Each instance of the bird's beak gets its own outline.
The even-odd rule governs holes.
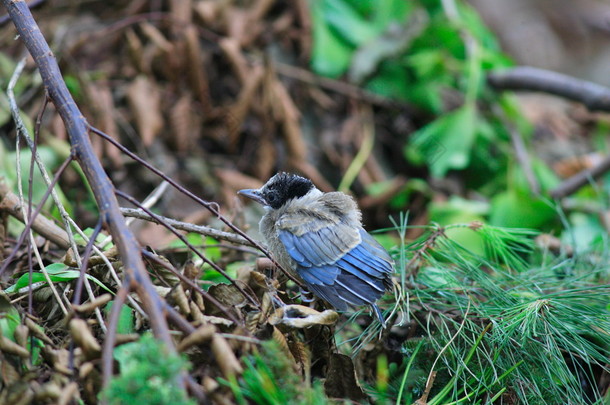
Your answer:
[[[238,194],[242,195],[251,199],[265,206],[267,205],[267,203],[260,191],[261,190],[255,189],[244,189],[239,191],[238,190]]]

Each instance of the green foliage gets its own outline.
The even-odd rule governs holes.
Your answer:
[[[8,187],[17,193],[17,183],[18,179],[16,165],[17,157],[17,153],[9,151],[0,142],[0,175],[4,178],[7,183]],[[21,186],[26,199],[28,194],[30,164],[32,157],[31,151],[27,148],[20,150],[19,157],[19,165],[21,173]],[[37,146],[37,151],[43,164],[49,173],[56,169],[61,162],[58,156],[52,148],[43,145]],[[34,204],[41,200],[47,189],[46,183],[35,164],[34,169],[32,185],[32,196]],[[71,211],[71,204],[63,193],[60,187],[56,185],[55,189],[61,201],[69,212]],[[28,128],[32,128],[32,123],[28,120],[27,116],[22,114],[22,118]],[[52,202],[50,197],[45,204],[45,208],[50,209]],[[25,147],[25,140],[20,144]]]
[[[0,336],[3,336],[16,343],[15,335],[17,328],[22,322],[21,316],[19,312],[5,295],[0,295]],[[40,352],[42,347],[44,347],[44,342],[37,338],[32,336],[27,342],[26,347],[31,352],[31,360],[32,364],[37,365],[41,363],[41,359]],[[41,327],[37,326],[39,329],[43,329]]]
[[[49,277],[52,282],[65,282],[74,280],[80,277],[80,270],[69,270],[69,267],[62,263],[54,263],[45,267],[45,269]],[[16,283],[4,290],[5,293],[13,293],[18,291],[21,289],[29,286],[30,277],[29,273],[25,273],[18,279]],[[39,283],[44,284],[48,281],[43,272],[33,272],[31,280],[33,284]],[[94,277],[87,274],[86,277],[108,292],[113,293],[110,289],[105,286],[101,281]]]
[[[129,334],[135,332],[135,317],[132,309],[128,305],[123,305],[120,310],[116,331],[117,334]],[[104,308],[105,314],[108,319],[110,315],[115,301],[110,301]]]
[[[532,254],[534,231],[494,227],[478,223],[465,225],[452,225],[444,229],[462,227],[478,234],[485,245],[485,255],[474,253],[436,226],[407,249],[406,255],[419,257],[419,268],[414,274],[406,275],[417,288],[412,290],[412,306],[425,313],[414,317],[426,333],[423,345],[408,362],[417,365],[418,372],[408,366],[393,369],[391,386],[410,403],[421,396],[421,375],[428,376],[432,370],[437,372],[427,404],[442,404],[458,401],[466,403],[490,403],[504,395],[518,397],[521,404],[591,403],[590,398],[598,398],[596,375],[602,370],[608,371],[607,360],[610,355],[610,310],[607,304],[610,256],[606,250],[589,252],[585,255],[566,258]],[[404,349],[410,354],[414,343],[407,341]]]
[[[452,171],[462,171],[465,185],[491,200],[491,206],[481,218],[499,226],[520,227],[552,227],[558,224],[558,216],[552,203],[530,192],[522,168],[513,161],[510,131],[515,130],[527,140],[533,129],[521,115],[515,101],[509,96],[498,96],[485,86],[485,72],[509,66],[511,62],[502,52],[493,34],[487,29],[475,10],[463,1],[418,0],[414,1],[390,0],[376,2],[352,0],[318,0],[312,2],[314,46],[311,66],[318,74],[335,77],[347,74],[349,80],[375,93],[414,104],[422,110],[432,114],[436,117],[409,136],[404,151],[405,159],[414,165],[427,167],[433,177],[442,178]],[[541,187],[542,195],[558,184],[558,179],[541,160],[531,156],[533,174]],[[399,209],[403,209],[410,193],[406,191],[392,203]],[[470,248],[479,242],[470,242]]]
[[[301,376],[296,373],[290,360],[274,341],[266,341],[261,343],[261,352],[243,360],[246,368],[239,382],[235,380],[224,383],[230,385],[239,404],[252,403],[263,405],[282,405],[286,404],[301,405],[315,405],[328,404],[329,402],[320,383],[316,382],[311,386],[303,382]]]
[[[165,405],[174,404],[179,405],[196,403],[189,399],[185,391],[180,385],[181,374],[188,369],[188,362],[179,356],[168,352],[164,344],[148,334],[144,334],[137,342],[130,343],[117,347],[114,351],[114,358],[120,363],[120,375],[113,377],[108,386],[99,396],[109,404],[142,404]]]

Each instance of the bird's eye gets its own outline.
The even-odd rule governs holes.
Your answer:
[[[277,197],[275,193],[269,193],[266,197],[267,202],[272,203],[274,203],[277,199]]]

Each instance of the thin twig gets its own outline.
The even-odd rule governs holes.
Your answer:
[[[37,149],[37,143],[41,122],[49,100],[46,96],[42,107],[37,117],[35,124],[35,136],[34,141],[31,137],[21,118],[14,91],[14,87],[25,66],[26,58],[23,58],[18,64],[12,76],[7,89],[7,93],[13,119],[15,122],[18,135],[17,141],[23,136],[31,152],[28,199],[28,221],[32,221],[31,216],[33,181],[33,165],[35,161],[45,183],[50,188],[51,180]],[[67,238],[75,259],[78,266],[82,267],[82,262],[74,236],[69,221],[70,216],[65,208],[54,187],[51,187],[51,196],[55,205],[58,209],[61,218],[65,228]],[[94,300],[95,298],[89,279],[85,278],[84,282],[90,300]],[[105,327],[103,323],[103,318],[100,309],[96,308],[94,312],[103,331],[105,332]],[[49,284],[51,280],[48,276],[46,269],[41,260],[39,260],[39,265]],[[35,245],[33,246],[37,258],[40,256]],[[19,175],[20,161],[19,156],[17,162]],[[50,284],[51,290],[55,292],[54,285]],[[21,182],[19,179],[18,184],[20,190]],[[19,147],[17,147],[17,154],[19,154]],[[66,309],[62,304],[62,310]]]
[[[258,249],[273,262],[273,264],[285,274],[289,279],[302,288],[305,288],[302,282],[296,278],[279,264],[273,257],[268,250],[259,243],[255,241],[249,236],[221,214],[218,208],[218,203],[208,202],[198,197],[146,161],[135,154],[104,132],[94,127],[90,127],[91,131],[100,136],[112,144],[128,156],[142,165],[172,185],[176,189],[204,207],[214,214],[218,219],[224,223],[235,232],[240,235]]]
[[[112,355],[116,339],[116,333],[121,309],[125,302],[126,298],[129,294],[129,285],[127,284],[120,288],[115,298],[112,306],[108,324],[108,331],[103,345],[102,358],[102,372],[103,386],[107,386],[113,373],[113,355]]]
[[[18,253],[20,247],[24,242],[34,222],[30,220],[25,222],[25,229],[24,229],[8,257],[5,259],[0,268],[0,276],[7,269],[9,265]],[[54,186],[63,172],[73,160],[73,156],[71,154],[62,164],[55,174],[51,185]],[[36,218],[41,211],[50,194],[51,186],[46,191],[33,214],[32,213],[32,218]]]
[[[242,323],[229,311],[230,310],[210,294],[204,290],[192,280],[188,278],[178,271],[170,264],[163,260],[153,253],[143,250],[142,252],[143,256],[170,271],[180,279],[180,281],[193,289],[200,294],[207,300],[217,307],[232,321],[237,325]]]
[[[171,225],[160,220],[158,216],[146,208],[142,207],[138,201],[132,197],[116,189],[116,194],[137,206],[138,206],[151,217],[156,219],[158,223],[165,227],[176,236],[199,257],[222,275],[253,305],[260,309],[260,304],[255,297],[247,293],[242,287],[238,285],[236,281],[227,274],[225,270],[221,268],[206,257],[197,249],[182,235]]]
[[[93,246],[94,242],[98,235],[101,231],[102,225],[102,221],[99,219],[88,242],[85,249],[82,265],[80,267],[79,277],[77,281],[76,286],[74,291],[72,304],[77,305],[81,304],[81,297],[83,284],[83,280],[86,279],[85,275],[87,267]]]
[[[584,170],[563,181],[562,183],[550,192],[551,197],[558,199],[568,196],[587,184],[592,182],[610,170],[610,155],[607,156],[595,166],[589,169]]]
[[[33,218],[31,227],[35,232],[63,249],[70,249],[70,244],[67,234],[62,228],[58,226],[52,221],[41,214]],[[17,195],[10,191],[7,184],[0,179],[0,211],[5,211],[12,216],[24,224],[28,222],[22,214],[21,204]]]
[[[113,192],[114,187],[104,170],[93,149],[88,134],[89,126],[67,88],[56,60],[26,4],[21,1],[2,0],[22,40],[33,57],[39,69],[45,87],[60,116],[63,121],[70,139],[73,154],[80,164],[91,187],[100,211],[100,215],[112,234],[124,265],[127,285],[132,286],[140,298],[148,314],[154,335],[164,342],[170,352],[174,352],[175,348],[163,313],[164,303],[157,293],[145,269],[140,253],[140,248],[134,236],[125,223],[116,198]],[[114,337],[107,335],[107,339]]]
[[[180,221],[156,214],[155,217],[150,217],[147,213],[140,209],[126,208],[121,208],[122,214],[127,217],[139,219],[159,224],[161,220],[175,228],[183,231],[196,233],[212,237],[221,240],[241,245],[253,247],[254,245],[244,238],[234,233],[220,231],[211,227],[196,225]]]
[[[106,255],[102,251],[99,247],[94,244],[92,246],[93,251],[98,255],[107,267],[110,274],[113,279],[119,288],[123,285],[114,267]],[[136,301],[130,296],[128,296],[127,299],[132,307],[144,318],[148,318],[148,316]],[[83,239],[85,243],[89,244],[90,239],[70,217],[70,221],[73,228]]]
[[[17,127],[18,134],[16,137],[16,180],[20,205],[23,217],[28,219],[28,223],[32,223],[31,204],[28,204],[28,213],[23,202],[24,202],[21,171],[21,157],[20,153],[21,149],[19,140],[22,138],[18,135],[26,132],[25,126],[21,120],[17,109],[16,115],[13,107],[14,103],[14,95],[13,90],[18,76],[25,65],[25,58],[18,65],[9,83],[7,92],[11,101],[11,111]],[[31,286],[33,270],[31,260],[31,253],[33,251],[41,271],[57,302],[65,317],[68,313],[67,308],[58,292],[54,283],[51,279],[47,271],[35,241],[34,235],[30,228],[22,233],[29,236],[30,242],[28,249],[29,277],[29,282]]]
[[[378,95],[346,82],[319,76],[307,70],[300,67],[278,62],[274,63],[275,68],[280,75],[301,81],[301,82],[320,87],[357,100],[361,100],[370,104],[386,108],[405,110],[409,115],[417,115],[419,111],[417,107],[402,101],[397,101]]]
[[[154,206],[165,192],[170,184],[163,180],[153,191],[142,203],[143,207],[150,208]],[[112,240],[112,235],[108,235],[99,245],[103,248],[107,246]],[[136,218],[132,217],[128,217],[126,221],[127,226],[130,226]],[[123,210],[123,208],[120,209]]]
[[[511,123],[505,121],[505,126],[509,132],[517,160],[519,163],[532,192],[536,195],[540,195],[540,186],[534,173],[529,155],[521,134],[513,127]]]

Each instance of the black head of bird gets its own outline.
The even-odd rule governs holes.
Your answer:
[[[238,191],[243,195],[263,205],[267,209],[260,222],[260,229],[274,258],[285,268],[297,274],[314,294],[334,306],[337,310],[344,311],[350,306],[370,305],[384,327],[386,323],[376,302],[391,285],[391,275],[393,271],[393,261],[385,249],[374,240],[362,227],[361,214],[353,198],[341,192],[324,193],[317,189],[309,179],[292,174],[278,173],[259,189],[249,189]]]

